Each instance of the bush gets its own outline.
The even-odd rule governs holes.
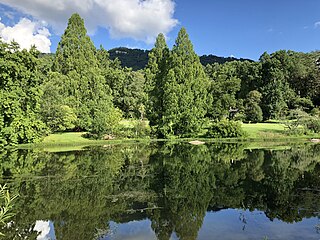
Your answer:
[[[304,124],[307,129],[308,130],[314,133],[320,133],[320,119],[315,117],[312,117],[304,121]]]
[[[115,134],[117,133],[119,128],[119,124],[122,118],[122,113],[120,109],[111,107],[110,108],[108,112],[104,112],[104,111],[98,108],[99,107],[98,105],[97,109],[97,110],[94,114],[93,121],[91,125],[90,133],[96,138],[100,139],[103,135],[108,134]],[[104,107],[103,105],[102,108]]]
[[[225,120],[218,121],[213,123],[212,124],[209,128],[207,133],[206,136],[212,138],[230,138],[243,137],[245,136],[245,132],[243,130],[240,122],[234,121],[230,121],[225,119]]]
[[[121,127],[116,135],[121,137],[128,138],[141,138],[150,137],[151,131],[151,129],[147,121],[139,120],[135,120],[130,123],[132,124],[127,124]]]
[[[294,135],[300,135],[312,133],[320,133],[320,118],[316,116],[311,116],[305,112],[299,109],[293,109],[295,110],[291,110],[289,115],[288,118],[289,119],[285,124],[288,129],[288,133]]]
[[[143,137],[150,136],[151,130],[149,126],[146,121],[138,121],[134,126],[133,130],[135,133],[136,137]]]
[[[0,145],[4,145],[8,144],[11,145],[27,143],[35,143],[41,141],[43,136],[47,135],[49,132],[47,126],[43,122],[39,120],[34,116],[23,118],[17,118],[12,121],[10,125],[0,130]]]
[[[43,114],[44,120],[50,128],[52,132],[59,132],[67,130],[71,130],[75,128],[75,124],[77,121],[77,117],[72,108],[67,105],[57,105],[48,110],[46,110],[46,116],[44,113],[45,111],[43,110]]]
[[[252,103],[251,105],[247,105],[247,107],[245,111],[246,121],[255,123],[260,122],[263,120],[263,115],[261,107],[256,103]]]
[[[320,117],[320,109],[318,108],[314,108],[312,109],[310,114],[315,117]]]

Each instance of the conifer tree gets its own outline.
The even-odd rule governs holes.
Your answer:
[[[150,126],[157,128],[162,120],[163,110],[164,80],[167,73],[167,62],[169,55],[169,49],[166,43],[165,37],[161,32],[157,38],[154,47],[149,54],[149,59],[148,64],[146,70],[146,91],[148,96],[147,107],[147,117],[150,122]]]
[[[162,84],[160,88],[163,91],[161,107],[162,105],[162,114],[160,122],[158,126],[158,135],[168,137],[171,135],[184,136],[191,136],[197,134],[202,128],[206,112],[207,94],[207,90],[209,82],[204,70],[196,53],[194,52],[193,47],[185,28],[182,28],[179,33],[170,55],[169,59],[166,63],[165,73]]]
[[[61,38],[56,51],[56,56],[53,65],[53,70],[61,73],[67,75],[69,72],[74,71],[81,75],[85,71],[91,68],[98,67],[98,62],[95,55],[96,50],[94,45],[87,33],[84,23],[84,21],[79,14],[75,13],[70,17],[68,21],[68,25],[64,33]]]
[[[64,97],[64,101],[62,104],[71,107],[76,113],[78,121],[75,126],[79,129],[90,131],[98,136],[110,130],[110,123],[108,123],[109,115],[115,112],[112,102],[111,91],[106,83],[100,69],[96,54],[96,49],[92,41],[86,34],[87,32],[82,18],[77,14],[73,14],[69,19],[67,28],[62,36],[57,48],[56,55],[53,65],[53,70],[67,76],[63,82],[64,88],[62,94]]]

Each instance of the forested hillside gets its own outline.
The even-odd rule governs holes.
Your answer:
[[[174,138],[179,137],[243,137],[240,122],[259,122],[269,120],[285,121],[290,134],[307,134],[320,132],[320,85],[319,52],[304,53],[282,50],[271,53],[263,53],[258,62],[231,59],[225,62],[202,65],[200,59],[195,52],[185,28],[181,28],[172,49],[168,47],[163,34],[159,34],[154,47],[151,51],[131,50],[135,54],[125,53],[126,49],[116,50],[121,56],[138,56],[134,61],[132,57],[124,64],[146,64],[145,68],[136,71],[121,64],[120,58],[113,59],[108,51],[102,48],[96,49],[85,28],[83,19],[77,14],[73,14],[54,54],[42,54],[34,48],[30,50],[21,50],[18,44],[14,42],[8,44],[0,41],[0,145],[6,145],[37,142],[44,136],[52,132],[77,131],[86,131],[88,137],[100,139],[108,137],[117,138],[142,137]],[[134,127],[134,134],[119,124],[124,119],[136,119],[137,123]]]
[[[145,68],[148,62],[148,56],[150,52],[149,50],[133,49],[128,48],[124,47],[118,47],[120,48],[116,48],[108,50],[110,57],[111,60],[115,60],[117,57],[120,61],[122,67],[126,67],[131,68],[135,71],[138,70]],[[253,61],[249,59],[245,59],[241,58],[239,59],[232,57],[219,57],[211,54],[209,55],[204,55],[200,56],[200,60],[201,64],[205,66],[208,64],[219,63],[221,64],[232,61]]]

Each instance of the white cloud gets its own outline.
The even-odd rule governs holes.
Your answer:
[[[173,17],[175,6],[174,0],[55,0],[54,2],[50,0],[0,0],[0,2],[15,8],[40,20],[44,20],[52,26],[60,34],[66,26],[67,21],[73,12],[77,12],[85,19],[86,25],[90,33],[93,33],[98,26],[108,29],[112,37],[117,38],[123,38],[127,37],[144,41],[148,43],[153,42],[158,33],[162,33],[166,34],[172,30],[179,22]]]
[[[51,42],[49,38],[50,34],[49,30],[42,24],[44,23],[36,22],[32,21],[26,18],[22,18],[16,25],[12,26],[6,26],[2,23],[0,18],[0,36],[4,42],[8,42],[15,41],[19,44],[22,49],[30,49],[31,45],[35,45],[39,51],[45,53],[49,53],[50,51]]]
[[[314,24],[315,28],[320,28],[320,21],[316,22]]]

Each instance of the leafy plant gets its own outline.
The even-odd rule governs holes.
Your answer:
[[[291,110],[288,119],[290,119],[286,121],[285,124],[288,129],[289,134],[307,134],[308,132],[315,133],[319,133],[320,131],[320,118],[316,116],[311,116],[305,112],[299,109],[294,109],[296,110]]]
[[[227,120],[228,119],[224,119],[224,120],[219,121],[212,123],[212,124],[209,128],[207,133],[207,137],[216,138],[226,138],[237,137],[241,137],[245,136],[245,134],[244,130],[243,130],[240,122]]]
[[[5,225],[8,221],[8,220],[14,216],[14,212],[13,214],[11,211],[13,207],[13,202],[18,196],[19,195],[15,195],[11,196],[8,189],[6,185],[0,185],[0,204],[1,202],[0,209],[0,223],[1,225]],[[2,235],[3,237],[3,235],[0,231],[0,236]]]

